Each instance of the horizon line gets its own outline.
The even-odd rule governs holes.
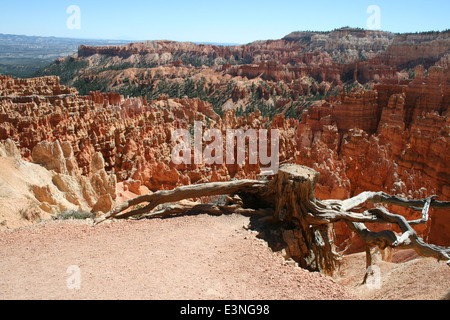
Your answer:
[[[390,33],[396,35],[418,34],[437,33],[445,33],[450,32],[450,28],[445,29],[441,30],[433,30],[410,32],[395,32],[383,30],[374,30],[357,27],[344,26],[344,27],[335,28],[335,29],[326,31],[312,30],[299,30],[293,31],[287,34],[283,38],[275,39],[260,39],[254,40],[250,42],[244,43],[225,42],[205,41],[179,40],[161,39],[153,39],[139,40],[112,38],[86,38],[78,37],[56,36],[31,35],[25,34],[18,34],[4,33],[0,32],[0,35],[7,36],[18,36],[34,38],[49,38],[56,39],[77,40],[100,41],[107,41],[114,42],[114,41],[130,43],[134,43],[150,41],[168,41],[184,43],[191,43],[208,45],[229,46],[236,46],[248,44],[254,42],[260,41],[275,40],[280,40],[285,38],[289,35],[293,33],[299,32],[310,33],[330,33],[334,31],[345,30],[356,30],[376,32],[381,32]]]

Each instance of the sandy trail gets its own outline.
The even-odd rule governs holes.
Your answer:
[[[245,228],[249,223],[249,218],[238,215],[216,216],[201,215],[161,219],[107,223],[94,227],[86,222],[56,221],[14,231],[0,233],[0,299],[8,300],[13,299],[112,299],[183,300],[187,299],[266,300],[336,299],[355,299],[356,295],[330,278],[295,267],[270,249],[264,241],[258,238],[256,232]],[[81,288],[76,289],[78,279]]]

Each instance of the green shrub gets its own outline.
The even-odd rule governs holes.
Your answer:
[[[92,219],[96,217],[93,213],[79,210],[64,210],[62,213],[57,215],[55,219],[60,220],[71,220],[69,219],[76,220],[81,220]]]

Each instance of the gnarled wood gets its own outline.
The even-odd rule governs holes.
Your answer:
[[[267,182],[252,180],[239,180],[241,181],[220,182],[195,185],[183,186],[173,190],[166,190],[140,196],[136,198],[126,201],[105,215],[96,220],[94,224],[98,224],[104,221],[112,218],[121,219],[125,219],[130,217],[147,213],[154,209],[159,205],[166,203],[170,203],[180,201],[186,199],[190,199],[211,196],[230,194],[235,194],[241,192],[245,192],[252,193],[257,192],[266,186]],[[122,214],[120,214],[128,209],[142,204],[143,203],[149,203],[144,207]]]
[[[276,223],[280,230],[285,243],[287,253],[303,267],[328,273],[332,273],[339,264],[340,256],[335,250],[329,231],[330,224],[339,221],[345,221],[349,227],[359,235],[366,244],[369,255],[371,246],[376,246],[382,249],[389,247],[394,248],[414,248],[420,255],[433,257],[439,260],[447,260],[450,266],[450,248],[443,247],[425,243],[417,234],[411,225],[427,222],[429,208],[450,208],[450,202],[435,201],[435,196],[419,200],[407,200],[381,192],[365,192],[346,200],[320,200],[315,198],[315,187],[320,174],[311,168],[298,165],[288,164],[282,166],[277,174],[267,181],[247,180],[201,184],[180,187],[169,191],[159,191],[152,194],[141,196],[123,203],[104,216],[96,220],[96,224],[111,218],[122,219],[143,214],[147,217],[160,217],[171,214],[194,213],[203,213],[220,214],[234,212],[249,215],[266,216]],[[386,204],[412,208],[416,210],[422,210],[422,218],[408,222],[403,216],[390,213],[384,207],[377,207],[360,212],[355,212],[366,203],[371,204]],[[220,205],[189,203],[179,204],[178,201],[218,195],[239,195],[241,201]],[[366,222],[397,224],[403,233],[399,235],[390,230],[372,232],[365,226]],[[165,208],[154,211],[160,204],[174,203]],[[126,212],[129,209],[145,203],[144,207]],[[367,261],[371,261],[371,257],[367,257]]]

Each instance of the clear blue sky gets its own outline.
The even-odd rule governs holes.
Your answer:
[[[205,0],[190,1],[186,0],[111,0],[107,1],[103,0],[0,0],[0,33],[79,38],[129,40],[154,40],[165,39],[179,41],[212,42],[245,43],[257,40],[278,39],[293,31],[306,30],[326,31],[345,26],[358,27],[367,29],[367,20],[370,16],[366,9],[371,5],[376,5],[380,8],[381,30],[395,32],[410,32],[449,29],[450,0],[433,0],[427,1],[407,0],[325,0],[287,0],[265,1],[227,0],[223,1]],[[70,15],[65,12],[70,5],[78,5],[81,12],[80,29],[68,29],[66,22]]]

